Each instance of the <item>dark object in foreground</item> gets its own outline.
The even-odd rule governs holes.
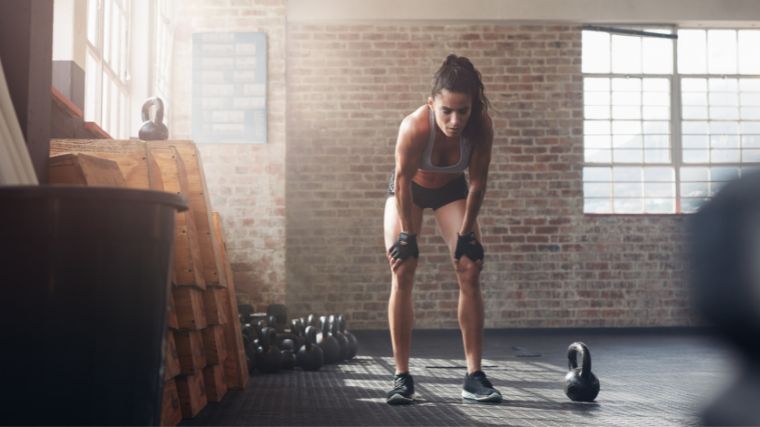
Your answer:
[[[760,298],[760,171],[755,171],[727,184],[690,219],[689,227],[690,247],[690,279],[694,292],[694,299],[699,313],[714,326],[720,338],[730,343],[740,352],[744,364],[739,378],[728,390],[703,411],[702,422],[708,425],[760,425],[760,409],[757,404],[760,400]]]

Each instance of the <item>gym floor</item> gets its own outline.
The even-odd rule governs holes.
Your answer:
[[[245,390],[229,392],[221,403],[211,403],[194,419],[184,421],[181,426],[214,425],[339,426],[348,425],[369,426],[392,425],[437,426],[481,425],[552,426],[586,425],[590,426],[699,425],[699,410],[728,385],[736,374],[735,354],[702,331],[690,329],[584,329],[576,330],[486,330],[483,366],[490,379],[505,397],[501,405],[464,403],[460,396],[461,384],[465,373],[459,330],[414,331],[411,368],[420,402],[410,406],[388,406],[384,400],[385,391],[391,386],[394,371],[388,331],[355,331],[361,347],[356,359],[337,365],[329,365],[316,372],[290,371],[267,375],[255,373]],[[574,403],[563,394],[563,377],[567,370],[567,346],[574,341],[583,341],[590,348],[593,372],[600,378],[601,390],[595,403]]]

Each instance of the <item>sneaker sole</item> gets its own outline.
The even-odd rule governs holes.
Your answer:
[[[410,397],[406,397],[398,393],[391,395],[391,397],[387,398],[387,403],[391,405],[405,405],[414,403],[416,395],[412,394]]]
[[[461,394],[462,398],[469,400],[480,402],[493,403],[500,403],[503,399],[500,393],[496,392],[492,393],[488,395],[477,395],[463,390]]]

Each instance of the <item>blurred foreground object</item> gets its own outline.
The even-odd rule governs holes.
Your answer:
[[[714,326],[721,339],[725,340],[739,350],[743,362],[739,377],[733,385],[702,412],[702,422],[707,425],[760,425],[760,340],[760,235],[760,171],[755,171],[729,183],[693,216],[690,223],[691,279],[696,307],[701,315]]]
[[[10,95],[2,64],[0,62],[0,185],[37,185],[38,181],[29,154],[16,114]]]

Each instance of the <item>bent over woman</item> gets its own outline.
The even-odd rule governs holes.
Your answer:
[[[458,315],[467,367],[462,393],[462,398],[482,402],[500,402],[502,397],[481,370],[482,339],[484,314],[479,278],[484,256],[477,217],[484,198],[493,140],[493,125],[488,113],[489,102],[485,96],[481,76],[468,58],[449,55],[435,74],[428,102],[402,120],[395,149],[395,168],[390,179],[384,215],[384,239],[392,275],[392,283],[388,311],[390,329],[395,365],[394,387],[387,394],[388,404],[412,404],[415,399],[413,378],[409,371],[409,363],[413,317],[412,289],[419,253],[417,242],[425,208],[432,208],[440,233],[448,246],[459,286]],[[469,171],[469,183],[465,178],[464,171]]]

